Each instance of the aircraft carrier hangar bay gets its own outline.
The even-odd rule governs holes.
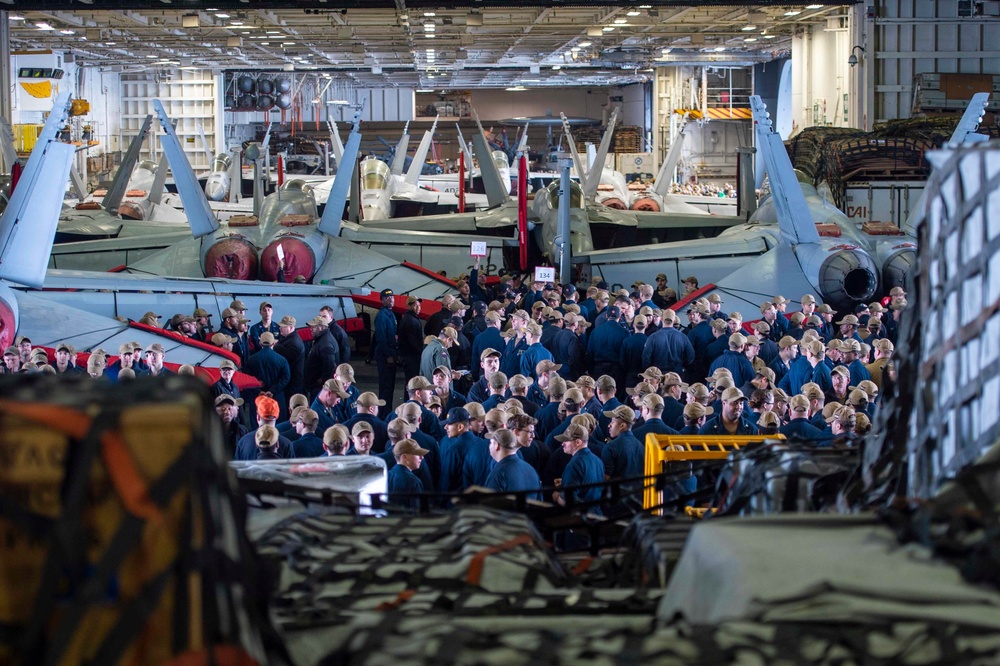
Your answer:
[[[0,452],[7,463],[0,471],[0,661],[160,663],[182,658],[264,664],[893,663],[997,663],[1000,597],[997,587],[997,309],[996,98],[1000,3],[984,0],[783,3],[377,2],[210,0],[20,0],[0,5],[0,147],[4,212],[0,220]]]

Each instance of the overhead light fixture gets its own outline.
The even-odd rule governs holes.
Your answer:
[[[433,33],[425,33],[425,38],[430,39],[432,39],[436,37],[437,36]]]
[[[113,46],[117,44],[116,43],[115,41],[107,41],[106,40],[105,45],[109,46]]]
[[[266,41],[262,41],[261,43],[260,41],[260,45],[264,45],[265,46],[270,45],[270,42]]]
[[[293,41],[288,41],[280,43],[284,46],[290,46],[295,45],[295,42]]]
[[[423,16],[428,17],[432,17],[436,16],[436,13],[432,11],[430,12],[423,12]]]
[[[507,91],[524,91],[527,89],[522,86],[511,86],[513,87],[508,87],[504,89]]]
[[[604,26],[602,29],[603,32],[610,32],[614,30],[614,27],[612,26]]]
[[[38,29],[44,31],[49,31],[54,30],[54,27],[47,23],[43,22],[39,22],[35,24]]]
[[[555,65],[550,68],[554,71],[558,71],[561,70],[561,66],[559,65]]]
[[[582,48],[590,47],[593,43],[589,41],[584,41],[579,43],[579,46]]]
[[[617,25],[622,25],[627,23],[627,19],[623,18],[618,18],[614,19],[613,23]]]
[[[714,49],[717,52],[721,52],[726,50],[726,47],[724,46],[719,46]]]
[[[801,10],[790,10],[785,12],[784,11],[784,16],[796,16],[800,14],[801,14]]]
[[[748,37],[743,40],[746,43],[751,43],[756,42],[758,41],[756,37]]]
[[[541,79],[522,79],[521,81],[522,85],[524,83],[539,83]]]
[[[813,4],[806,6],[805,9],[812,10],[819,9],[823,8],[823,5],[819,4]]]
[[[183,28],[195,28],[199,27],[200,23],[199,18],[197,14],[183,15],[181,21]]]
[[[672,48],[670,47],[663,47],[662,50],[662,54],[664,55],[669,54],[672,50]]]
[[[157,58],[157,56],[152,54],[146,54],[145,58],[153,59]]]
[[[767,34],[762,36],[765,39],[774,39],[778,36],[771,34]]]
[[[230,18],[230,14],[222,12],[214,14],[216,17],[224,19]]]
[[[579,52],[582,49],[576,45],[569,50],[573,53]]]
[[[24,21],[25,17],[18,15],[13,15],[13,14],[8,16],[9,21]]]
[[[75,34],[74,30],[67,29],[59,30],[60,34],[66,35],[70,35]]]
[[[636,10],[631,10],[633,11],[627,11],[626,16],[632,17],[639,16],[641,12],[640,12]]]
[[[757,25],[749,25],[745,26],[740,30],[745,31],[753,31],[757,29]]]
[[[234,20],[229,22],[231,26],[236,26],[238,27],[243,25],[243,21]]]

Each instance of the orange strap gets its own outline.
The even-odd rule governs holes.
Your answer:
[[[593,557],[589,556],[582,560],[571,570],[571,574],[575,576],[580,575],[588,571],[593,562]]]
[[[397,609],[412,598],[415,594],[417,590],[407,589],[402,591],[397,595],[396,599],[390,602],[384,602],[376,606],[376,610],[386,612]]]
[[[132,514],[151,522],[162,523],[163,515],[159,507],[149,497],[147,483],[137,468],[120,431],[110,430],[104,433],[101,440],[102,454],[109,476],[125,507]]]
[[[467,584],[479,586],[483,568],[487,557],[501,552],[513,549],[519,546],[532,543],[532,537],[528,534],[522,534],[514,538],[503,543],[483,549],[474,555],[470,563],[466,580]]]

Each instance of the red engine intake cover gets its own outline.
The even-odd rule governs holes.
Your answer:
[[[0,349],[5,349],[13,345],[15,339],[17,323],[15,319],[14,312],[8,304],[0,299]]]
[[[261,252],[261,280],[278,282],[279,260],[277,254],[278,245],[282,247],[284,255],[283,283],[292,283],[297,276],[302,276],[308,281],[316,271],[315,256],[309,245],[295,238],[283,237],[282,239],[273,241]]]
[[[643,197],[634,202],[631,210],[653,212],[660,212],[660,207],[654,199],[647,197]]]
[[[212,246],[206,254],[204,270],[207,277],[246,280],[256,279],[258,271],[258,257],[254,248],[245,241],[233,238],[228,238],[219,241]]]

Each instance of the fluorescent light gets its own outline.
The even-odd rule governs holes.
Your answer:
[[[805,9],[814,10],[823,8],[823,5],[819,4],[812,4],[807,6],[806,5]]]
[[[743,40],[746,43],[750,43],[758,41],[756,37],[748,37]]]
[[[433,24],[424,24],[423,28],[425,32],[432,32],[436,31],[436,26]]]
[[[433,12],[423,12],[423,16],[428,17],[433,17],[437,14],[436,13],[432,11]]]
[[[555,65],[550,68],[554,71],[559,71],[561,68],[561,66],[559,65]]]
[[[434,37],[437,36],[433,33],[425,33],[425,38],[430,39],[436,38]]]
[[[740,29],[743,31],[753,31],[757,29],[757,25],[747,25]]]
[[[613,23],[618,25],[622,25],[627,23],[627,19],[621,18],[618,18],[614,19]]]
[[[575,46],[570,49],[570,51],[573,53],[579,52],[581,50],[580,47],[576,46]]]
[[[147,54],[145,57],[150,59],[154,59],[158,57],[156,56],[151,54]]]
[[[801,10],[789,10],[784,13],[785,16],[795,16],[801,14]]]
[[[641,12],[634,10],[633,10],[626,13],[626,16],[632,17],[639,16]]]
[[[75,30],[63,29],[65,30],[60,30],[60,33],[64,35],[70,35],[75,34]]]
[[[34,25],[40,30],[47,31],[54,30],[54,27],[47,23],[43,22],[39,22]]]
[[[430,53],[434,53],[435,51],[436,50],[432,47],[430,47],[425,49],[425,52]]]
[[[222,19],[230,18],[230,15],[227,13],[221,12],[214,14],[219,18],[224,18]]]
[[[234,20],[232,21],[230,21],[230,25],[235,26],[242,26],[243,24],[243,22],[242,21]]]
[[[602,29],[603,32],[609,32],[614,30],[614,27],[612,26],[604,26]]]
[[[260,41],[260,45],[270,45],[270,42],[266,41],[262,41],[261,43]]]
[[[107,41],[106,40],[105,45],[110,46],[116,45],[116,42],[114,41]]]
[[[765,39],[774,39],[778,36],[771,34],[761,36]]]
[[[721,52],[726,50],[726,47],[724,46],[720,46],[713,49],[717,52]]]
[[[508,87],[504,89],[507,91],[524,91],[527,89],[522,86],[512,86],[514,87]]]
[[[588,47],[592,45],[592,42],[588,41],[583,41],[585,42],[580,42],[579,45],[580,47],[584,48]]]
[[[346,100],[331,100],[326,103],[329,105],[334,105],[345,106],[350,104],[350,102]]]
[[[26,19],[22,16],[16,15],[9,15],[8,18],[11,21],[22,21]]]
[[[672,50],[672,48],[670,47],[663,47],[662,49],[662,53],[665,55],[670,53]]]
[[[291,45],[295,45],[295,42],[291,41],[286,41],[288,42],[282,42],[282,45],[288,46]]]
[[[522,79],[521,82],[524,83],[539,83],[541,79]]]

